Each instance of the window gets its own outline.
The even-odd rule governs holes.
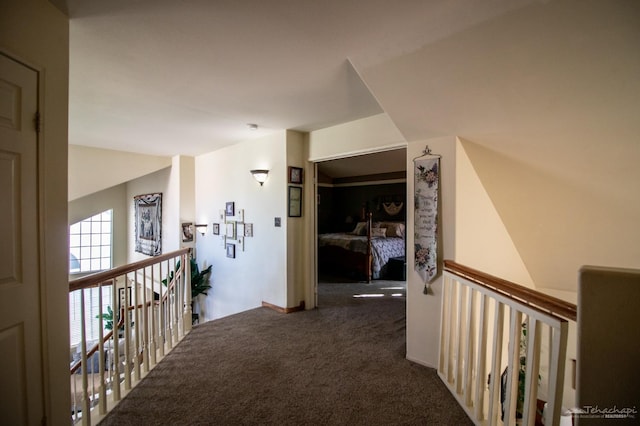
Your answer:
[[[71,225],[70,230],[70,258],[69,273],[95,272],[112,268],[112,220],[113,210],[108,210]]]

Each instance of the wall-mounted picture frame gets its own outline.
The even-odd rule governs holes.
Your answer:
[[[225,235],[227,239],[235,240],[236,236],[236,222],[232,221],[233,222],[227,222],[226,224]]]
[[[135,215],[135,251],[150,256],[157,256],[162,254],[162,237],[161,233],[162,221],[162,193],[155,193],[151,194],[138,195],[134,197]]]
[[[194,240],[193,229],[193,223],[191,222],[186,222],[181,224],[182,234],[182,242],[191,242]]]
[[[225,216],[229,217],[230,216],[234,216],[235,214],[235,206],[234,202],[226,202],[225,207]]]
[[[213,223],[212,225],[212,229],[213,235],[219,235],[220,233],[220,224],[218,223]]]
[[[253,224],[251,223],[245,223],[245,231],[244,236],[247,237],[253,237]]]
[[[288,183],[297,184],[302,184],[303,182],[303,169],[298,167],[289,166],[288,169]]]
[[[295,186],[288,186],[288,217],[302,217],[302,188]]]
[[[246,227],[244,223],[242,222],[237,222],[236,226],[236,230],[237,238],[239,239],[245,236]]]
[[[226,257],[231,258],[235,258],[235,244],[227,243],[226,246]]]

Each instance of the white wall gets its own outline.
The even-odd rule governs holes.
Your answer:
[[[456,146],[456,208],[455,227],[456,233],[455,254],[454,258],[457,262],[507,280],[529,287],[534,289],[534,284],[507,229],[476,172],[461,142],[457,139]]]
[[[287,307],[287,195],[286,132],[282,131],[258,139],[244,142],[196,157],[195,164],[196,222],[210,224],[206,237],[196,233],[196,255],[200,268],[212,265],[211,283],[213,287],[209,292],[205,304],[204,320],[210,320],[261,306],[263,301],[282,307]],[[244,222],[253,224],[253,237],[245,239],[244,252],[237,246],[235,259],[227,258],[221,237],[212,235],[211,223],[222,223],[218,213],[224,210],[226,202],[234,202],[236,210],[244,208]],[[261,187],[250,174],[251,169],[270,169],[268,180]],[[281,218],[282,227],[274,227],[274,217]]]
[[[69,340],[68,307],[67,155],[69,34],[68,19],[46,0],[3,0],[0,4],[0,51],[26,63],[39,71],[40,97],[40,111],[45,122],[39,138],[40,206],[41,227],[40,232],[41,248],[40,273],[43,296],[42,304],[43,342],[45,348],[43,361],[45,413],[48,424],[69,424],[69,398],[68,345]],[[36,424],[41,419],[32,419]]]
[[[69,187],[68,200],[74,200],[80,197],[91,194],[145,175],[172,165],[172,158],[166,157],[154,156],[74,145],[69,145],[69,166],[68,181]]]
[[[172,166],[168,178],[167,196],[170,197],[169,202],[165,204],[163,199],[163,215],[167,215],[163,219],[163,244],[166,244],[166,249],[162,248],[164,253],[184,247],[195,247],[195,239],[191,242],[182,242],[182,223],[195,223],[194,219],[195,211],[195,158],[186,156],[174,156],[172,159]],[[194,227],[191,231],[195,231]]]
[[[309,161],[317,161],[350,156],[405,146],[405,140],[387,114],[380,114],[343,124],[311,132],[309,136]]]

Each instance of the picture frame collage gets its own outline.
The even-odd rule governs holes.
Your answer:
[[[245,238],[249,238],[253,237],[253,223],[244,223],[244,209],[236,209],[235,201],[225,202],[225,209],[220,211],[220,223],[213,223],[212,230],[213,234],[221,237],[221,241],[226,253],[226,257],[231,258],[235,258],[237,254],[238,250],[244,252],[245,248]]]

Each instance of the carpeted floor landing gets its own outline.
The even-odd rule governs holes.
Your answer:
[[[263,307],[199,325],[160,363],[149,374],[103,421],[101,425],[461,425],[472,424],[433,370],[405,360],[405,290],[403,282],[378,281],[371,284],[335,283],[319,285],[319,309],[285,315]]]

